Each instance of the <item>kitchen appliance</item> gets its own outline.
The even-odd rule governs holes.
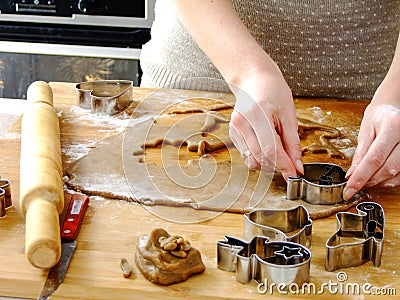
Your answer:
[[[136,0],[130,1],[110,0],[9,0],[0,2],[0,97],[25,98],[25,92],[28,85],[34,80],[79,82],[89,80],[113,79],[132,80],[135,85],[139,85],[140,79],[139,57],[142,45],[150,39],[150,30],[154,17],[154,8],[155,0]]]

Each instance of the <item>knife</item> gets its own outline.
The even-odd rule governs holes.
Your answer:
[[[63,281],[76,247],[76,239],[80,229],[84,216],[87,207],[90,199],[85,195],[79,194],[73,194],[61,229],[61,257],[58,263],[50,269],[49,273],[40,295],[37,299],[40,300],[44,300],[52,295]]]

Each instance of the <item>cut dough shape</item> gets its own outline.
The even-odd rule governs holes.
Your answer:
[[[300,138],[304,137],[308,131],[322,131],[322,133],[319,137],[319,143],[315,142],[306,146],[302,148],[303,153],[307,152],[314,153],[327,153],[328,157],[335,158],[345,159],[344,155],[335,147],[329,143],[329,140],[337,138],[341,136],[341,132],[337,129],[333,127],[317,123],[307,119],[302,118],[298,118],[298,129]]]
[[[185,123],[185,119],[171,127],[159,125],[155,122],[151,127],[145,142],[141,147],[143,149],[149,147],[155,147],[161,144],[165,144],[179,147],[186,144],[189,151],[196,152],[200,156],[206,153],[216,151],[228,146],[232,146],[233,144],[227,134],[223,135],[223,138],[217,138],[210,134],[206,134],[211,132],[218,137],[220,137],[219,131],[214,131],[221,125],[225,123],[224,130],[229,121],[223,118],[223,116],[211,112],[191,115],[188,116]],[[197,129],[190,130],[184,129],[187,122],[189,127],[193,127]],[[228,133],[225,129],[224,132]]]

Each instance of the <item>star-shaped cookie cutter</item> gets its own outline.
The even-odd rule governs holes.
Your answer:
[[[326,163],[304,163],[304,175],[301,176],[289,177],[287,183],[287,200],[296,200],[301,199],[311,204],[324,205],[332,205],[344,201],[343,196],[343,189],[347,182],[345,177],[346,171],[341,167],[339,165]]]
[[[249,240],[256,236],[266,236],[272,241],[285,241],[297,243],[305,246],[309,248],[311,247],[312,233],[312,221],[306,208],[301,205],[292,209],[265,209],[255,210],[249,213],[244,214],[244,239]]]
[[[301,285],[309,281],[311,252],[305,246],[294,243],[282,241],[270,242],[268,237],[256,236],[249,242],[244,241],[230,236],[225,236],[225,240],[217,242],[217,260],[218,268],[230,272],[236,272],[236,280],[242,283],[246,283],[252,280],[254,280],[260,283],[271,282],[278,284],[284,284],[288,285],[294,283]]]
[[[366,262],[371,260],[376,267],[379,267],[381,263],[381,257],[383,249],[384,231],[384,212],[382,207],[378,204],[374,202],[365,202],[357,205],[356,207],[358,214],[344,212],[336,214],[338,225],[338,231],[329,238],[326,243],[327,255],[325,267],[327,271],[334,271],[338,269],[358,266]]]

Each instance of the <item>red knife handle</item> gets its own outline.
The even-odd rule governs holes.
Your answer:
[[[89,200],[88,196],[81,194],[73,194],[71,198],[69,206],[64,221],[61,231],[61,239],[64,241],[72,241],[76,239],[80,229]]]

